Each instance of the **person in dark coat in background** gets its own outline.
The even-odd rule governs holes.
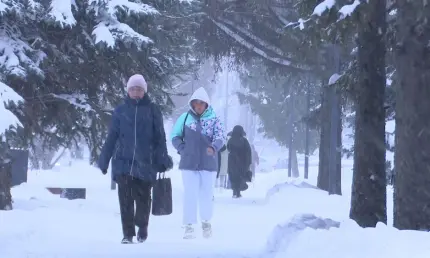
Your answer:
[[[143,75],[134,75],[128,80],[127,87],[128,96],[124,103],[115,108],[108,134],[100,155],[98,164],[103,174],[106,174],[111,158],[112,160],[112,178],[118,185],[118,193],[123,233],[123,244],[132,243],[136,234],[134,226],[138,226],[137,238],[138,242],[145,242],[148,236],[148,227],[151,205],[151,194],[152,182],[156,180],[157,172],[165,172],[173,167],[173,162],[167,151],[165,134],[162,114],[158,106],[152,103],[147,93],[147,85]]]
[[[232,188],[233,192],[233,198],[241,198],[241,185],[246,183],[246,178],[252,161],[252,157],[251,148],[249,143],[245,136],[246,135],[242,126],[236,125],[233,129],[231,136],[227,144],[227,148],[229,152],[228,163],[228,173]]]

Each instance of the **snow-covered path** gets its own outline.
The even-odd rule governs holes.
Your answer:
[[[174,189],[174,215],[163,217],[151,217],[150,228],[150,236],[146,244],[122,245],[119,242],[122,237],[116,192],[109,190],[109,177],[103,176],[94,168],[83,166],[63,167],[58,171],[30,172],[29,183],[13,189],[15,210],[11,211],[0,211],[0,258],[139,258],[144,257],[159,258],[163,257],[196,258],[239,258],[283,258],[288,257],[317,258],[375,258],[380,257],[403,258],[406,253],[413,258],[428,258],[430,253],[430,248],[427,244],[430,240],[430,236],[427,232],[399,231],[389,226],[380,225],[375,229],[363,229],[347,218],[349,209],[351,173],[351,164],[344,162],[346,166],[342,176],[344,196],[329,196],[324,192],[314,189],[308,182],[287,180],[285,171],[275,171],[271,173],[258,175],[255,185],[245,192],[242,200],[232,200],[230,191],[216,192],[215,199],[216,213],[213,223],[214,235],[212,239],[183,240],[181,224],[181,198],[182,190],[180,174],[172,171],[171,175]],[[87,199],[71,201],[61,199],[45,190],[46,186],[69,187],[87,187]],[[310,183],[315,182],[316,166],[310,170]],[[392,209],[392,195],[388,194],[389,208]]]
[[[10,258],[23,257],[65,258],[108,257],[174,257],[179,255],[182,257],[256,257],[265,250],[267,241],[275,227],[297,213],[311,213],[323,205],[336,205],[336,198],[321,199],[321,193],[317,190],[307,189],[304,196],[302,185],[295,183],[282,184],[286,178],[282,171],[262,175],[250,189],[244,193],[244,198],[240,200],[232,200],[230,191],[216,192],[215,201],[216,214],[213,223],[214,235],[212,239],[182,240],[181,211],[182,205],[180,179],[174,173],[172,179],[174,186],[174,212],[171,216],[159,217],[151,217],[148,241],[144,244],[125,246],[119,243],[122,237],[116,192],[105,188],[96,180],[108,181],[95,177],[92,185],[88,187],[87,200],[79,200],[71,201],[60,199],[44,190],[40,185],[53,183],[43,179],[14,189],[15,203],[15,210],[0,213],[0,256]],[[72,179],[61,181],[68,186],[77,184]],[[328,213],[323,215],[334,217],[339,212],[332,212],[328,209]]]

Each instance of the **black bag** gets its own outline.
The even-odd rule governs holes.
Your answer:
[[[171,179],[165,177],[165,173],[158,173],[158,177],[153,186],[152,210],[152,215],[157,216],[163,216],[172,214],[173,207],[172,196],[172,188]]]
[[[252,182],[252,171],[250,170],[249,169],[246,173],[245,177],[245,181],[248,182]]]
[[[248,185],[245,181],[241,181],[240,188],[239,190],[242,191],[246,191],[248,189]]]

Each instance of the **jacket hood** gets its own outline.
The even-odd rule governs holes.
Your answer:
[[[192,107],[191,102],[194,100],[200,100],[208,104],[208,108],[211,106],[210,101],[209,95],[203,87],[200,87],[193,93],[189,100],[189,103],[188,103],[192,111]]]

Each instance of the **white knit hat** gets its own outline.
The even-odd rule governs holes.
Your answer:
[[[147,92],[147,84],[145,79],[142,75],[138,74],[135,74],[130,77],[127,83],[127,91],[132,87],[139,87],[143,89],[144,89],[145,92]]]

